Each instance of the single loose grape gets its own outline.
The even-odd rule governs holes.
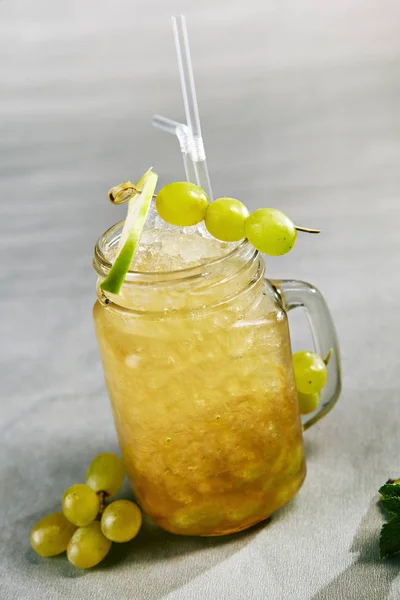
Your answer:
[[[188,182],[176,182],[165,185],[158,193],[156,199],[156,208],[159,215],[163,220],[172,225],[179,226],[189,226],[197,224],[203,220],[208,206],[209,206],[209,201],[207,196],[203,189],[196,185]]]
[[[63,513],[70,522],[78,526],[82,526],[89,525],[96,517],[99,511],[99,498],[95,492],[87,485],[83,484],[76,484],[67,489],[64,494],[62,501],[62,505]]]
[[[108,553],[112,544],[111,540],[107,539],[102,533],[99,521],[95,521],[87,526],[78,528],[72,537],[68,545],[67,552],[67,556],[70,563],[79,568],[84,569],[93,567],[103,560]]]
[[[125,470],[123,462],[116,454],[110,453],[102,453],[95,457],[89,466],[86,477],[86,483],[90,488],[96,492],[104,492],[108,497],[112,497],[118,493],[123,483],[125,475]]]
[[[212,236],[219,240],[228,242],[239,241],[245,237],[245,222],[250,213],[247,208],[241,201],[231,198],[224,197],[216,200],[208,206],[205,216],[205,224],[208,231]]]
[[[246,236],[252,245],[259,251],[268,255],[277,256],[285,254],[291,250],[295,244],[297,236],[297,232],[293,223],[285,214],[278,210],[271,208],[262,208],[257,210],[248,217],[245,223],[245,232]]]
[[[138,506],[133,502],[126,500],[119,500],[113,502],[107,506],[103,513],[101,520],[101,529],[104,535],[109,539],[115,542],[128,542],[136,536],[140,529],[142,522],[142,515]]]
[[[293,354],[293,363],[296,386],[297,390],[304,394],[312,394],[321,391],[327,380],[327,368],[322,358],[318,355],[312,352],[306,351],[301,351]]]
[[[300,414],[305,415],[315,411],[319,405],[320,399],[320,393],[318,392],[310,394],[304,394],[298,391],[298,396],[299,408]]]
[[[77,527],[69,521],[61,511],[50,514],[41,519],[34,525],[31,531],[30,538],[31,544],[36,553],[44,557],[49,557],[57,555],[65,551],[72,536]]]

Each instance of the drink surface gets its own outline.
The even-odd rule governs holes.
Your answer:
[[[144,272],[161,272],[193,267],[232,253],[195,276],[183,278],[171,285],[158,281],[152,285],[125,284],[118,307],[113,301],[105,307],[98,301],[94,308],[96,331],[118,436],[131,483],[139,502],[158,524],[170,531],[182,534],[217,535],[238,531],[266,518],[295,495],[305,476],[302,436],[292,369],[290,345],[286,315],[264,282],[259,258],[247,259],[230,252],[234,246],[187,231],[149,229],[144,235],[132,268]]]

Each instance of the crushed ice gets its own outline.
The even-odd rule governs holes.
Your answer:
[[[208,233],[203,223],[195,226],[181,228],[169,225],[158,216],[153,202],[152,201],[140,241],[131,265],[131,270],[146,272],[157,272],[176,270],[197,266],[212,259],[222,256],[232,250],[237,244],[218,241]],[[115,258],[117,248],[110,248],[106,256],[112,263]]]

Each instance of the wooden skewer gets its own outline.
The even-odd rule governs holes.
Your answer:
[[[135,185],[129,181],[128,181],[121,184],[110,189],[108,193],[108,198],[111,203],[116,204],[122,204],[130,200],[133,194],[137,194],[141,192],[141,190],[137,189]],[[315,229],[298,226],[294,226],[296,230],[304,232],[314,234],[318,234],[322,232],[318,229]],[[156,194],[154,194],[152,198],[156,198]]]
[[[317,234],[321,233],[321,230],[316,229],[308,228],[298,226],[294,226],[296,230],[304,232],[313,234]]]
[[[109,201],[113,204],[122,204],[130,200],[133,195],[141,193],[142,190],[139,190],[135,185],[128,181],[110,189],[108,193],[108,197]],[[156,198],[155,193],[152,198]]]

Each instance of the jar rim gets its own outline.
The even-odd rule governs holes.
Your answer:
[[[207,260],[198,265],[177,270],[165,271],[141,271],[129,270],[125,278],[124,284],[129,283],[146,284],[157,283],[170,283],[177,282],[181,283],[184,281],[203,276],[210,268],[217,267],[222,263],[228,260],[238,257],[246,258],[249,260],[253,260],[257,257],[258,253],[247,239],[243,239],[237,246],[228,252],[218,257]],[[102,278],[106,277],[113,264],[105,257],[105,251],[111,244],[115,245],[118,241],[120,237],[124,221],[120,221],[112,226],[99,237],[95,245],[93,264],[95,270],[98,276]]]

